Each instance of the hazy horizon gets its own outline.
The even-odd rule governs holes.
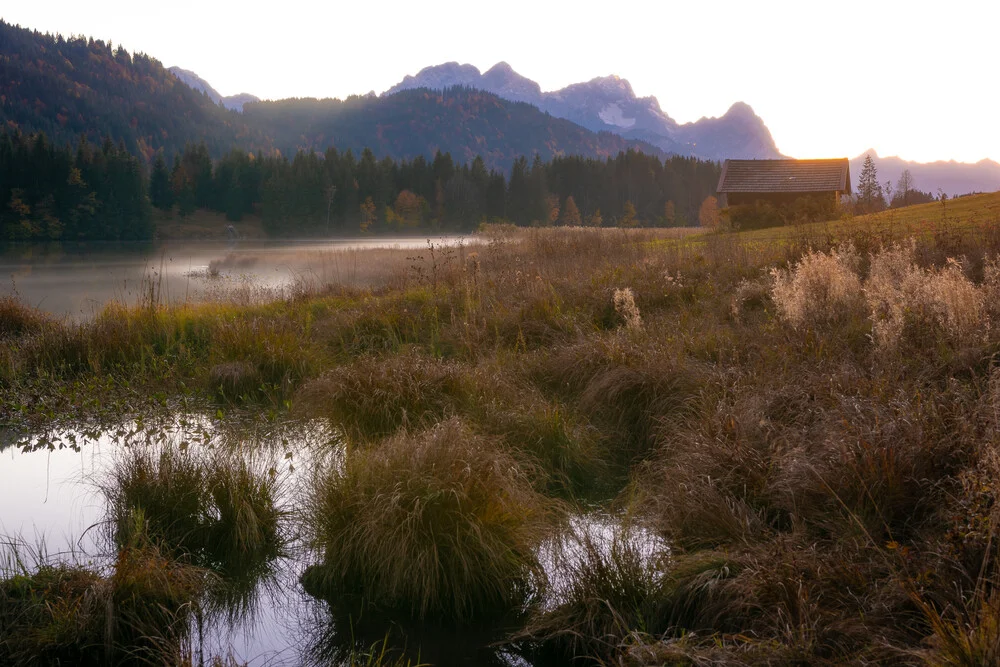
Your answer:
[[[951,3],[947,15],[931,4],[847,2],[832,13],[798,3],[717,3],[709,7],[667,2],[614,14],[603,5],[511,2],[484,12],[450,0],[417,6],[394,2],[359,5],[340,3],[318,7],[292,0],[276,13],[265,5],[243,4],[237,8],[184,1],[170,5],[136,7],[118,0],[103,0],[85,5],[54,0],[4,9],[3,20],[43,32],[95,37],[194,72],[224,95],[250,93],[266,99],[297,97],[346,97],[353,94],[380,93],[423,68],[447,62],[471,63],[482,71],[503,60],[548,91],[613,73],[629,81],[638,97],[655,96],[664,112],[682,123],[723,115],[735,101],[747,102],[764,121],[782,154],[801,158],[861,155],[866,150],[919,162],[1000,160],[1000,134],[993,121],[1000,95],[985,82],[992,61],[989,30],[1000,21],[1000,7],[965,1]]]

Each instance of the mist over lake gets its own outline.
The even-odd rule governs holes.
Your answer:
[[[0,248],[0,296],[17,295],[26,303],[52,315],[78,321],[90,319],[112,300],[132,305],[154,298],[161,304],[193,302],[232,296],[233,290],[273,290],[273,295],[298,283],[367,286],[386,275],[383,269],[371,266],[370,259],[359,265],[354,251],[382,249],[413,249],[417,255],[431,244],[449,247],[471,237],[449,236],[407,236],[305,240],[178,241],[142,243],[11,244]]]

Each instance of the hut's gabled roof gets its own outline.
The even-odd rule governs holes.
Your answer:
[[[840,192],[850,194],[851,182],[848,158],[834,159],[796,160],[792,159],[758,160],[725,160],[717,189],[718,193],[775,193]]]

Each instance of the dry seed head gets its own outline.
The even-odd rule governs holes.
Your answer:
[[[627,328],[633,330],[642,329],[642,319],[634,298],[634,294],[630,287],[619,289],[615,289],[613,296],[613,301],[614,307],[619,316],[624,320]]]

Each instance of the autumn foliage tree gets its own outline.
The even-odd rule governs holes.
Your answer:
[[[623,213],[619,221],[619,226],[627,228],[635,227],[638,223],[637,214],[635,207],[631,201],[626,201],[623,208]]]
[[[713,196],[708,196],[702,203],[700,207],[698,216],[700,226],[705,228],[716,229],[720,226],[721,219],[717,199]]]
[[[423,215],[424,210],[428,207],[426,200],[409,190],[403,190],[398,195],[393,206],[393,210],[398,223],[401,228],[414,228],[420,225]]]
[[[370,230],[376,219],[376,207],[372,198],[368,197],[360,206],[361,217],[360,228],[360,232],[366,232]]]
[[[676,208],[674,203],[672,200],[668,200],[664,207],[664,220],[667,227],[675,226],[676,222]]]
[[[561,224],[568,226],[581,226],[581,216],[578,208],[572,196],[568,196],[562,209],[561,220]]]

